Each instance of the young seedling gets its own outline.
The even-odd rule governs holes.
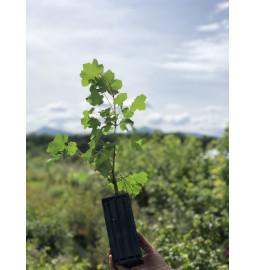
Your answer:
[[[141,111],[146,109],[146,96],[142,94],[136,97],[130,107],[124,107],[123,104],[127,97],[127,93],[119,93],[122,86],[122,81],[115,78],[115,74],[110,70],[104,71],[104,66],[94,59],[92,63],[87,63],[83,65],[83,69],[80,74],[81,78],[81,84],[85,87],[89,86],[90,93],[86,100],[92,107],[88,110],[84,110],[81,122],[85,129],[89,128],[91,131],[91,135],[89,144],[89,148],[83,155],[77,147],[76,142],[68,142],[68,136],[63,134],[57,135],[52,142],[50,142],[46,151],[52,155],[52,158],[47,161],[51,164],[62,157],[64,158],[78,154],[88,162],[94,166],[94,170],[100,173],[109,183],[113,188],[116,195],[121,191],[136,195],[140,193],[142,186],[147,182],[147,174],[144,172],[136,173],[123,177],[116,169],[116,159],[118,155],[117,150],[116,142],[112,143],[108,142],[104,144],[101,140],[102,136],[106,135],[111,131],[116,134],[118,128],[123,131],[127,130],[135,124],[132,118],[137,110]],[[136,134],[132,134],[131,139],[131,144],[134,150],[141,150],[142,141]]]

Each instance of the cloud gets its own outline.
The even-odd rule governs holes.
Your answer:
[[[219,13],[228,9],[229,7],[229,2],[227,1],[219,3],[218,3],[215,10],[215,13]]]
[[[229,24],[228,20],[223,20],[220,22],[216,22],[211,24],[203,25],[197,27],[197,30],[201,32],[210,32],[220,30],[228,29]]]
[[[175,57],[169,59],[169,55],[166,55],[164,61],[159,65],[164,68],[178,72],[183,71],[183,73],[179,73],[182,77],[190,79],[193,78],[202,80],[205,79],[214,79],[221,76],[223,72],[228,72],[228,37],[226,33],[211,37],[202,38],[182,43],[180,47],[175,53]]]
[[[184,113],[180,114],[171,116],[167,116],[166,118],[166,122],[170,123],[175,126],[180,126],[188,124],[190,121],[190,117],[188,113]]]
[[[219,29],[220,28],[220,24],[218,23],[212,23],[214,24],[202,25],[197,28],[198,31],[207,31],[205,32],[210,31],[215,31]]]
[[[69,109],[68,108],[67,104],[62,102],[60,102],[56,103],[50,104],[44,108],[48,109],[49,111],[56,112],[65,112]]]
[[[27,115],[27,132],[31,132],[37,130],[43,126],[47,126],[53,128],[61,129],[66,130],[72,132],[80,132],[81,130],[80,120],[82,116],[70,108],[66,103],[62,102],[55,103],[51,103],[46,106],[38,108],[31,114]],[[74,127],[70,130],[70,126]]]
[[[146,118],[149,123],[153,125],[168,125],[170,124],[174,126],[182,126],[187,124],[190,122],[190,118],[188,114],[188,113],[177,114],[175,115],[170,115],[158,113],[150,113]]]
[[[153,125],[159,125],[163,124],[164,120],[164,118],[162,114],[158,113],[151,113],[146,117],[148,122]]]

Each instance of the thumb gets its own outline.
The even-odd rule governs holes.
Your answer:
[[[145,254],[154,253],[155,251],[154,247],[150,244],[146,238],[139,232],[138,231],[138,236],[140,243],[141,248],[144,250]]]
[[[118,265],[119,266],[114,266],[113,262],[112,255],[108,255],[109,264],[110,270],[127,270],[129,269],[122,267],[124,266],[120,266]]]

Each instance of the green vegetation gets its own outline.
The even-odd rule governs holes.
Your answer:
[[[104,71],[104,66],[94,59],[92,63],[88,63],[84,64],[80,75],[82,79],[82,86],[90,86],[90,94],[85,100],[93,107],[88,110],[84,110],[81,122],[85,129],[91,128],[91,135],[89,143],[89,149],[83,154],[77,147],[76,142],[68,141],[68,136],[63,134],[57,135],[52,142],[50,142],[46,151],[53,156],[49,161],[49,165],[63,157],[64,159],[69,156],[74,156],[78,151],[78,155],[94,166],[95,171],[99,172],[109,183],[117,194],[121,191],[136,195],[141,191],[142,187],[148,180],[147,173],[141,171],[129,176],[125,170],[121,175],[116,168],[116,158],[121,152],[123,148],[118,146],[115,141],[111,143],[108,141],[104,143],[103,137],[113,130],[115,135],[118,127],[123,131],[128,131],[128,125],[133,129],[134,122],[131,118],[133,117],[136,110],[145,110],[146,106],[145,101],[147,97],[142,94],[136,97],[129,108],[123,106],[123,102],[127,99],[127,94],[119,92],[122,87],[122,81],[115,79],[115,74],[110,70]],[[142,141],[135,133],[131,137],[131,145],[134,150],[141,150]],[[95,109],[99,109],[98,113],[94,115]],[[107,104],[107,108],[99,106]],[[109,103],[104,104],[104,97],[107,102]]]
[[[162,134],[157,132],[153,135],[140,135],[143,141],[143,151],[134,151],[130,143],[130,135],[123,135],[109,134],[101,139],[116,144],[121,150],[116,161],[116,169],[120,174],[129,175],[146,171],[149,180],[136,197],[132,196],[132,203],[137,229],[142,232],[157,249],[169,265],[176,269],[183,270],[216,270],[228,269],[228,138],[228,128],[226,128],[224,136],[217,140],[209,138],[200,139],[192,136],[181,136],[177,134]],[[27,137],[27,269],[54,269],[58,270],[85,269],[108,269],[107,258],[107,251],[109,247],[101,202],[101,198],[112,195],[112,189],[102,175],[95,172],[93,166],[77,155],[65,160],[60,158],[50,170],[45,162],[50,156],[45,152],[49,142],[54,138],[50,136],[38,136],[32,135]],[[77,146],[83,153],[89,149],[90,136],[70,136],[68,139],[77,141]]]

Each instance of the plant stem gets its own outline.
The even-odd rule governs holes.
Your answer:
[[[112,174],[112,178],[114,186],[115,191],[115,195],[117,195],[119,193],[118,190],[117,182],[115,176],[115,165],[116,149],[116,144],[114,143],[113,161]],[[116,134],[117,120],[115,120],[114,125],[114,134]],[[116,116],[116,106],[114,103],[114,110]],[[114,98],[114,93],[113,95],[113,100]]]
[[[112,171],[112,182],[114,186],[115,194],[116,196],[119,193],[116,179],[115,174],[115,165],[116,149],[116,145],[114,142],[113,162]],[[112,88],[111,84],[106,76],[103,76],[107,81],[110,87],[112,93],[114,109],[113,110],[116,117],[116,105],[114,103],[115,97],[114,92]],[[117,120],[115,120],[114,123],[114,134],[116,134]],[[110,102],[109,103],[110,105]]]

